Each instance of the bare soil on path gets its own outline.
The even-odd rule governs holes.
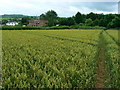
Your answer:
[[[98,47],[98,51],[97,64],[96,71],[97,69],[96,75],[96,79],[94,84],[95,88],[104,88],[104,84],[106,79],[105,78],[106,74],[105,69],[105,41],[103,35],[103,31],[102,31],[99,36],[99,42]]]

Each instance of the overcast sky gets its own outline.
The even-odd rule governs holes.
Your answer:
[[[37,16],[48,11],[49,10],[55,10],[57,12],[58,16],[63,17],[69,17],[75,15],[78,11],[84,14],[90,13],[91,12],[98,13],[102,13],[106,14],[111,13],[118,13],[118,4],[116,3],[120,0],[97,0],[97,3],[96,0],[89,0],[89,3],[88,0],[0,0],[0,15],[5,14],[19,14],[30,15]]]

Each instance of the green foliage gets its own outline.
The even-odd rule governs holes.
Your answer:
[[[57,29],[105,29],[105,27],[95,26],[87,26],[75,25],[69,26],[64,25],[60,26],[56,26],[48,27],[44,26],[43,28],[43,26],[39,27],[25,26],[26,27],[20,26],[2,26],[2,28],[0,28],[0,29],[5,30],[37,30],[35,29],[40,30],[44,30]]]
[[[70,27],[68,26],[54,26],[50,27],[50,29],[70,29]]]
[[[5,24],[9,21],[7,20],[3,20],[2,19],[1,24]]]
[[[73,18],[69,17],[68,19],[67,17],[67,24],[68,26],[75,25],[75,22]]]
[[[40,17],[41,20],[48,20],[48,26],[52,26],[56,25],[57,21],[57,13],[55,11],[51,10],[49,12],[48,10],[45,14],[41,14]]]
[[[29,23],[30,18],[29,17],[25,17],[21,19],[21,25],[28,25]]]
[[[19,17],[19,14],[18,17],[19,18],[5,18],[5,17],[0,19],[3,21],[0,21],[0,24],[6,24],[8,22],[17,21],[15,22],[20,22],[21,25],[26,25],[28,24],[28,20],[48,20],[48,27],[46,28],[47,30],[49,26],[49,30],[52,26],[60,25],[61,26],[69,26],[73,27],[73,25],[75,25],[86,26],[87,29],[87,26],[93,26],[96,27],[96,26],[109,28],[120,28],[119,23],[120,15],[116,14],[105,14],[107,15],[101,14],[97,14],[92,12],[86,15],[84,14],[82,14],[79,12],[76,13],[75,16],[69,17],[58,17],[57,13],[53,10],[51,10],[47,11],[48,12],[42,14],[38,17],[39,16],[24,16],[24,15]],[[15,15],[15,17],[17,17],[17,15]],[[14,15],[12,16],[14,17]],[[21,19],[22,17],[22,21]]]
[[[115,17],[115,18],[111,20],[113,21],[109,23],[108,26],[108,27],[113,28],[120,28],[120,18],[119,17]]]
[[[46,20],[46,18],[45,14],[41,14],[40,16],[40,20]]]
[[[105,27],[95,26],[87,26],[77,25],[73,25],[69,27],[72,29],[105,29]]]
[[[99,26],[99,19],[96,19],[95,22],[94,20],[92,25],[95,26]]]
[[[67,18],[59,18],[58,22],[59,21],[58,23],[61,25],[67,25],[68,21]]]
[[[107,30],[105,34],[104,32],[104,36],[107,42],[106,45],[106,55],[105,53],[106,57],[106,62],[105,60],[106,64],[106,66],[107,70],[106,68],[107,74],[106,79],[107,77],[106,82],[106,87],[109,88],[120,88],[120,62],[119,58],[120,60],[119,55],[119,50],[120,48],[118,43],[119,39],[118,35],[119,31],[115,30],[109,30],[108,32]]]
[[[20,14],[3,14],[5,15],[0,15],[1,18],[2,16],[2,19],[8,19],[6,20],[11,19],[15,19],[27,17],[32,18],[38,18],[38,16],[28,16]]]
[[[89,18],[93,20],[92,21],[96,20],[98,16],[96,16],[98,15],[92,12],[88,14],[87,14],[86,18],[89,19]]]
[[[38,88],[72,88],[76,87],[83,88],[93,88],[94,79],[95,75],[95,68],[96,64],[95,63],[95,59],[96,51],[97,47],[90,45],[89,43],[97,44],[98,43],[94,41],[94,39],[98,40],[98,35],[100,31],[94,31],[74,30],[65,30],[61,31],[57,30],[56,31],[51,30],[37,31],[38,30],[32,31],[11,31],[7,30],[9,31],[3,31],[3,48],[2,74],[2,79],[3,83],[2,84],[4,88],[33,88],[31,87]],[[92,53],[94,55],[89,55]],[[87,37],[86,35],[87,32]],[[87,38],[89,37],[90,39]]]
[[[95,26],[80,26],[79,29],[107,29],[105,27]]]
[[[43,26],[39,27],[27,26],[23,27],[25,26],[2,26],[2,28],[0,29],[5,30],[34,30],[38,29],[41,30],[46,29],[50,29],[50,27],[41,27]]]
[[[0,16],[3,18],[21,18],[25,17],[25,15],[17,14],[5,14]]]
[[[101,30],[43,30],[39,31],[37,30],[31,31],[33,30],[26,30],[14,31],[4,30],[6,31],[2,31],[2,40],[3,38],[2,47],[2,53],[3,51],[2,60],[2,84],[3,88],[94,88],[94,86],[96,75],[96,66],[97,68],[96,61],[96,57],[98,54],[98,46],[99,32],[100,34]],[[107,42],[106,43],[106,49],[105,53],[106,57],[106,72],[108,76],[106,76],[106,88],[120,88],[120,84],[119,79],[120,79],[119,58],[119,48],[115,41],[114,40],[118,41],[118,31],[116,30],[109,30],[111,31],[106,31],[111,34],[110,35],[104,32],[103,34]],[[115,36],[112,39],[111,36]]]
[[[58,24],[63,25],[72,26],[70,25],[75,25],[75,21],[74,18],[70,17],[66,18],[62,18],[58,20]]]
[[[92,26],[93,24],[93,23],[92,19],[88,18],[90,19],[86,19],[85,24],[87,26]]]
[[[76,23],[79,24],[79,23],[83,23],[84,22],[84,18],[82,14],[79,12],[78,11],[74,18]]]
[[[112,14],[108,14],[107,16],[106,14],[103,20],[105,21],[103,22],[105,27],[107,27],[110,22],[112,22],[112,21],[115,17],[116,16]]]

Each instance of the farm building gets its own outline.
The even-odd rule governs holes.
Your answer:
[[[11,26],[19,25],[18,24],[18,22],[9,22],[7,23],[6,24],[6,25]]]
[[[29,24],[26,26],[44,26],[48,24],[48,21],[46,20],[29,20]]]

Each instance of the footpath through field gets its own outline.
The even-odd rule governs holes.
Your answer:
[[[97,60],[97,64],[96,71],[97,69],[96,74],[96,79],[94,84],[95,88],[103,88],[106,86],[104,86],[106,79],[105,78],[106,74],[105,69],[105,48],[106,44],[105,46],[105,40],[103,35],[104,31],[103,31],[99,34],[99,38],[98,49],[98,53]]]

